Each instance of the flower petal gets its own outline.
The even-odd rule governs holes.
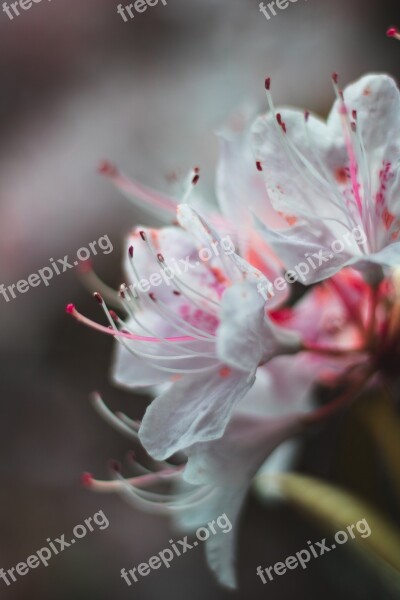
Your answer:
[[[158,460],[164,460],[179,450],[189,447],[198,442],[204,442],[221,437],[229,421],[234,406],[243,398],[254,382],[254,375],[251,379],[247,373],[231,370],[221,365],[215,369],[203,374],[187,375],[178,381],[165,393],[154,400],[146,411],[139,434],[142,442],[148,453]]]
[[[298,416],[293,414],[287,417],[272,420],[240,415],[234,418],[226,429],[224,436],[220,439],[205,443],[196,444],[188,450],[188,463],[184,472],[184,479],[192,484],[209,486],[215,491],[210,499],[206,499],[200,507],[189,509],[183,514],[182,523],[193,528],[214,519],[221,517],[231,525],[232,532],[226,528],[226,533],[219,531],[208,539],[206,548],[209,565],[223,585],[232,588],[236,587],[236,579],[234,566],[239,514],[252,479],[267,457],[283,442],[291,438],[301,431],[302,427]]]
[[[265,315],[265,302],[255,285],[248,283],[241,283],[234,285],[225,292],[222,302],[222,309],[220,319],[220,325],[217,331],[217,353],[223,361],[237,369],[249,372],[255,371],[258,366],[280,353],[290,353],[300,345],[300,337],[295,334],[277,326]]]

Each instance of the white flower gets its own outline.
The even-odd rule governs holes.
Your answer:
[[[205,442],[222,436],[235,406],[246,394],[254,383],[257,368],[278,354],[289,353],[300,347],[300,336],[285,331],[272,323],[265,313],[265,302],[256,290],[256,284],[268,281],[262,274],[233,252],[228,255],[221,254],[215,262],[199,264],[196,260],[196,246],[192,245],[189,233],[175,228],[156,231],[143,231],[135,235],[135,256],[129,258],[129,263],[136,273],[136,278],[146,277],[158,267],[168,268],[172,260],[178,260],[183,256],[190,256],[195,267],[188,272],[174,276],[172,288],[165,284],[158,288],[157,293],[140,294],[140,310],[131,309],[131,318],[125,326],[132,335],[153,335],[152,341],[118,339],[123,348],[118,352],[115,370],[115,381],[132,387],[174,381],[164,392],[153,401],[145,414],[140,432],[140,438],[147,451],[154,457],[161,460],[198,442]],[[208,247],[218,242],[221,249],[221,239],[191,207],[181,205],[178,210],[178,218],[182,226],[198,237],[199,247]],[[237,316],[231,320],[232,307]]]
[[[326,124],[312,115],[290,109],[274,110],[269,90],[269,79],[266,84],[271,111],[266,117],[259,118],[253,127],[255,157],[261,165],[267,190],[275,209],[286,217],[291,226],[280,230],[272,230],[268,223],[259,224],[265,239],[274,249],[289,268],[299,263],[305,256],[322,250],[323,264],[309,274],[307,284],[329,277],[346,265],[362,266],[366,261],[384,266],[396,266],[400,261],[400,172],[399,168],[400,150],[400,97],[395,82],[386,75],[368,75],[341,92],[334,77],[337,98]],[[332,244],[337,240],[345,240],[343,251],[332,253]]]

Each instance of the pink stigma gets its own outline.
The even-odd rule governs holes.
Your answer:
[[[93,476],[91,473],[85,472],[84,474],[83,472],[80,478],[80,483],[85,487],[90,487],[93,481]]]
[[[398,30],[394,27],[392,27],[388,29],[387,32],[386,31],[388,37],[395,37],[399,34]]]
[[[73,304],[69,304],[67,305],[65,311],[66,309],[67,314],[71,314],[73,313],[75,309],[75,305]]]
[[[114,176],[116,176],[118,172],[116,166],[114,165],[110,162],[106,160],[104,160],[99,164],[98,168],[98,172],[103,175]]]

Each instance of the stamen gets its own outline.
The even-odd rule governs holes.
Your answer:
[[[86,261],[81,264],[78,271],[81,279],[87,290],[92,293],[94,290],[98,290],[108,303],[117,308],[120,308],[121,304],[118,294],[115,290],[104,283],[96,274],[93,269],[90,261]]]
[[[190,173],[188,177],[188,182],[187,180],[186,188],[182,197],[181,203],[186,204],[194,188],[198,183],[200,178],[200,169],[196,166]]]
[[[170,218],[170,213],[175,214],[176,210],[177,202],[172,198],[159,192],[153,190],[133,180],[131,180],[121,173],[115,165],[107,161],[103,161],[98,168],[99,172],[109,178],[113,183],[123,194],[126,197],[137,206],[144,208],[156,215],[160,216],[159,211],[161,209],[167,213],[166,217]],[[143,206],[142,202],[146,203]]]
[[[106,334],[134,341],[153,342],[158,342],[167,341],[173,343],[186,342],[195,340],[195,338],[188,336],[161,338],[142,336],[121,331],[110,330],[110,329],[99,324],[91,320],[78,312],[76,308],[72,303],[66,306],[66,312],[74,317],[78,321],[96,330]]]
[[[400,32],[394,27],[392,27],[387,30],[387,36],[390,37],[394,38],[400,41]]]
[[[107,406],[98,392],[93,392],[90,397],[90,400],[94,408],[99,415],[109,424],[115,429],[133,440],[139,441],[138,432],[130,427],[123,421],[116,416]]]
[[[266,85],[267,100],[270,111],[275,117],[274,124],[275,122],[281,135],[281,141],[288,157],[294,167],[298,172],[300,176],[307,184],[312,186],[320,194],[320,189],[317,184],[318,183],[322,184],[332,194],[332,189],[328,182],[327,182],[320,176],[316,170],[300,152],[291,141],[288,136],[285,135],[286,129],[286,126],[284,131],[281,125],[283,122],[280,113],[276,113],[273,99],[268,87]],[[315,216],[302,210],[303,216]],[[317,182],[310,179],[309,174],[313,175]],[[342,208],[343,213],[347,215],[347,211]],[[331,218],[329,220],[339,221],[337,219]],[[302,164],[297,163],[299,160]],[[306,166],[306,170],[303,168]]]
[[[348,111],[344,99],[343,92],[338,87],[338,77],[335,73],[332,78],[334,90],[340,105],[340,116],[341,116],[343,132],[349,160],[351,181],[352,183],[353,194],[362,223],[364,223],[363,218],[363,205],[360,193],[360,184],[358,180],[358,172],[359,170],[356,155],[352,141],[351,133],[352,129],[348,117]]]
[[[117,341],[123,345],[129,353],[139,358],[150,359],[152,367],[162,372],[163,372],[181,375],[191,373],[190,374],[207,372],[213,369],[215,362],[215,354],[213,353],[210,355],[204,354],[208,358],[212,358],[212,363],[206,366],[189,369],[180,367],[181,368],[165,367],[156,363],[162,361],[183,360],[197,358],[203,358],[203,354],[199,352],[197,353],[192,351],[182,356],[173,356],[169,355],[165,356],[161,356],[159,353],[155,354],[147,353],[132,348],[123,340],[117,338]],[[113,322],[110,314],[106,305],[102,302],[102,307],[110,324],[110,329],[119,332]]]
[[[184,466],[178,466],[161,471],[127,479],[121,478],[123,480],[118,479],[110,481],[104,481],[92,479],[90,483],[90,486],[93,491],[110,493],[108,492],[120,491],[130,484],[136,487],[144,487],[158,483],[163,480],[173,479],[180,476]],[[119,470],[112,468],[116,475],[119,471]]]

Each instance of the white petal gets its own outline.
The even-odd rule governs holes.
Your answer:
[[[147,451],[156,459],[163,460],[178,451],[188,447],[198,442],[203,442],[218,438],[222,436],[235,406],[247,392],[254,383],[254,378],[249,378],[247,373],[221,370],[221,366],[204,374],[186,375],[172,386],[167,392],[154,400],[146,411],[139,434],[142,442]]]
[[[368,74],[344,89],[344,99],[350,115],[353,110],[357,110],[357,121],[369,159],[388,157],[395,151],[398,158],[400,127],[400,95],[395,81],[387,75],[379,74],[380,75]],[[338,100],[333,107],[328,120],[329,129],[333,137],[343,139],[341,120]]]
[[[285,222],[274,210],[269,199],[262,175],[257,171],[255,158],[251,148],[250,133],[247,128],[241,133],[225,133],[220,136],[220,159],[217,170],[217,194],[222,213],[233,225],[241,229],[245,233],[247,229],[251,229],[252,221],[249,209],[254,211],[272,228],[285,226]]]
[[[238,416],[231,422],[222,438],[208,443],[197,444],[188,451],[189,459],[183,476],[189,483],[208,485],[214,489],[214,495],[201,506],[187,511],[183,518],[183,523],[190,524],[192,528],[214,520],[218,521],[218,516],[225,516],[232,526],[232,531],[224,533],[216,528],[217,533],[207,540],[207,558],[210,566],[222,584],[233,589],[236,585],[235,568],[235,556],[239,514],[252,479],[264,461],[281,443],[294,436],[300,429],[299,420],[297,414],[281,419],[271,420]]]
[[[254,284],[242,283],[234,285],[225,292],[222,302],[222,309],[220,319],[220,325],[217,331],[217,353],[224,362],[240,370],[252,372],[261,364],[272,358],[276,354],[283,352],[290,352],[299,346],[299,337],[295,334],[277,326],[269,320],[265,313],[265,301]]]

